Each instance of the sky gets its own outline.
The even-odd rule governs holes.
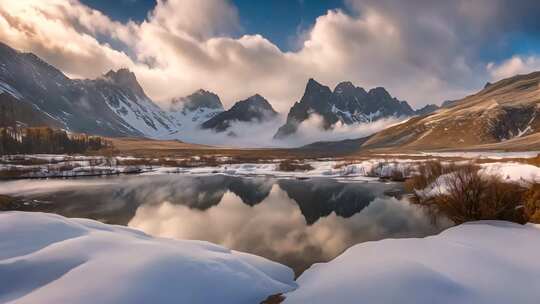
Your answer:
[[[242,30],[238,34],[260,34],[275,44],[283,51],[297,50],[297,38],[298,34],[309,29],[314,24],[317,17],[323,15],[330,9],[347,9],[342,0],[324,0],[320,1],[306,0],[274,0],[265,2],[249,0],[234,0],[230,2],[238,8]],[[156,5],[156,0],[121,0],[117,1],[101,0],[82,0],[81,2],[93,8],[101,11],[113,19],[124,22],[131,20],[142,22]]]
[[[147,94],[164,106],[171,98],[187,95],[201,88],[218,93],[226,107],[257,92],[268,99],[278,111],[285,112],[301,97],[308,79],[313,78],[331,87],[342,81],[349,81],[367,89],[383,85],[392,95],[418,108],[426,104],[461,98],[482,88],[487,81],[492,82],[517,74],[540,70],[540,1],[486,0],[407,0],[287,0],[261,1],[239,0],[17,0],[0,0],[0,41],[20,50],[34,53],[74,78],[96,78],[110,70],[126,67],[134,71]]]

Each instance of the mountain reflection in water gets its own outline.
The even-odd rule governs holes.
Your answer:
[[[34,188],[50,181],[18,181],[18,188],[35,190],[19,193],[24,199],[33,201],[33,204],[22,204],[15,209],[22,210],[52,212],[71,217],[82,217],[95,219],[108,223],[125,225],[143,230],[151,235],[181,239],[193,239],[204,240],[224,245],[232,249],[253,253],[291,266],[298,274],[314,263],[330,260],[352,245],[362,242],[386,238],[407,237],[421,237],[437,233],[448,225],[442,221],[436,225],[420,208],[384,194],[399,192],[401,184],[339,182],[331,179],[296,180],[258,177],[247,178],[219,175],[205,176],[164,175],[160,176],[138,176],[77,180],[77,185],[70,180],[57,182],[57,186],[49,184],[41,191]]]

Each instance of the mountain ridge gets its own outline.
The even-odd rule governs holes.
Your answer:
[[[274,136],[277,139],[283,139],[295,133],[301,123],[314,114],[321,116],[323,120],[322,129],[331,129],[336,123],[340,122],[347,125],[358,123],[369,123],[382,118],[414,116],[415,112],[406,101],[401,101],[394,97],[383,87],[376,87],[366,91],[364,88],[355,86],[352,82],[348,81],[339,82],[333,90],[326,86],[321,84],[312,78],[310,78],[307,83],[304,93],[301,99],[292,106],[288,114],[286,123],[280,127]]]
[[[386,150],[413,151],[438,150],[466,150],[475,149],[486,150],[502,149],[506,150],[535,149],[540,149],[540,92],[540,71],[527,74],[518,75],[504,79],[488,85],[479,91],[461,99],[448,102],[434,112],[424,115],[414,117],[406,121],[383,130],[366,138],[355,140],[363,143],[357,146],[355,151],[349,151],[355,153],[362,151],[382,149]],[[338,141],[324,144],[332,147],[335,151],[344,150],[350,150],[350,143],[346,141]],[[313,149],[318,148],[320,144],[315,143],[309,146]]]
[[[5,44],[0,43],[0,91],[9,94],[18,100],[56,121],[61,128],[74,132],[80,132],[108,136],[137,136],[160,137],[175,133],[175,121],[150,99],[138,83],[134,74],[126,69],[111,71],[95,79],[70,79],[59,70],[33,54],[16,51]]]

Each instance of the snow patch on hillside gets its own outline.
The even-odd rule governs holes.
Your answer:
[[[11,95],[16,98],[16,99],[21,100],[23,99],[22,94],[21,94],[14,88],[6,83],[2,81],[0,81],[0,93],[2,93],[4,92]]]
[[[179,123],[181,131],[195,131],[199,129],[200,125],[219,113],[223,112],[223,109],[203,108],[199,108],[193,111],[181,110],[177,111],[171,110],[170,112],[171,116],[175,118],[178,123]]]
[[[119,93],[118,106],[114,105],[107,97],[103,96],[107,102],[106,103],[113,112],[132,130],[136,130],[145,136],[158,139],[169,139],[177,130],[176,122],[157,106],[148,99],[136,96],[136,100],[132,100],[122,93]]]

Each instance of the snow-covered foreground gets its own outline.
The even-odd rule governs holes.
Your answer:
[[[354,246],[330,262],[312,266],[294,282],[292,269],[256,256],[229,250],[223,247],[200,241],[184,241],[154,238],[136,230],[119,226],[113,226],[86,219],[68,219],[57,215],[40,213],[5,212],[0,215],[0,303],[173,303],[177,304],[210,303],[259,303],[271,294],[286,293],[285,303],[415,303],[473,303],[477,304],[512,303],[538,303],[540,280],[540,225],[522,225],[497,221],[474,222],[451,228],[436,236],[418,239],[390,239],[365,243]]]
[[[447,230],[436,236],[419,239],[392,239],[356,245],[329,263],[314,265],[297,279],[300,288],[288,294],[285,303],[338,303],[342,304],[353,303],[400,303],[404,304],[459,303],[491,304],[502,303],[538,303],[540,296],[540,261],[538,257],[540,250],[540,225],[529,224],[524,226],[505,222],[486,221],[464,224]]]
[[[296,288],[293,271],[287,267],[256,256],[229,250],[223,247],[200,241],[183,241],[155,238],[136,230],[119,226],[113,226],[86,219],[69,219],[52,214],[15,212],[0,212],[0,303],[173,303],[177,304],[210,303],[259,303],[270,295],[290,291]]]

